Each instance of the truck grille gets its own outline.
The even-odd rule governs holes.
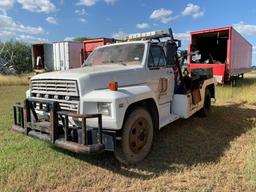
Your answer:
[[[45,100],[56,101],[58,102],[62,110],[73,111],[74,111],[78,112],[79,106],[79,94],[77,84],[77,82],[73,80],[58,80],[50,79],[52,80],[45,79],[47,80],[32,80],[31,83],[31,94],[32,98],[41,98]]]

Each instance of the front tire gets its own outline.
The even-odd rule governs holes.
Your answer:
[[[115,155],[118,160],[122,163],[127,164],[135,164],[143,160],[148,154],[151,148],[153,139],[153,124],[151,116],[149,112],[143,108],[139,107],[141,108],[137,108],[130,113],[127,118],[124,124],[122,132],[122,140],[118,143],[115,151]]]

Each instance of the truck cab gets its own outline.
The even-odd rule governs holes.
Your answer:
[[[206,115],[210,108],[211,98],[215,98],[215,87],[213,77],[196,70],[192,76],[183,76],[180,66],[182,59],[177,56],[178,48],[177,41],[173,39],[171,31],[167,32],[162,31],[130,36],[125,42],[117,43],[96,48],[90,55],[81,68],[64,71],[41,74],[32,78],[30,88],[27,92],[27,98],[23,105],[14,105],[15,122],[13,129],[34,137],[51,142],[59,147],[79,153],[92,153],[106,150],[113,151],[117,159],[125,164],[136,163],[143,160],[149,152],[152,144],[154,132],[180,118],[186,119],[196,113]],[[170,39],[164,41],[159,40],[166,37]]]

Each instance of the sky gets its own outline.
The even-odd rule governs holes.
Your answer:
[[[96,0],[0,0],[0,41],[5,41],[11,39],[15,39],[27,42],[44,41],[54,42],[55,41],[70,40],[75,37],[99,37],[118,38],[128,34],[159,30],[167,30],[170,26],[173,30],[175,37],[182,40],[183,48],[187,48],[189,41],[189,32],[197,30],[227,26],[232,26],[242,34],[253,46],[253,54],[255,58],[256,54],[256,4],[255,0],[249,0],[245,1],[237,0],[216,0],[212,1],[194,0]],[[256,65],[256,59],[254,60],[254,65]]]

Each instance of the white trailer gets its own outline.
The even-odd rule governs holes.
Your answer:
[[[64,41],[62,42],[54,42],[53,44],[53,48],[54,64],[53,64],[55,72],[56,71],[61,71],[70,69],[75,68],[77,68],[81,66],[80,55],[81,49],[83,48],[83,44],[78,42]]]

